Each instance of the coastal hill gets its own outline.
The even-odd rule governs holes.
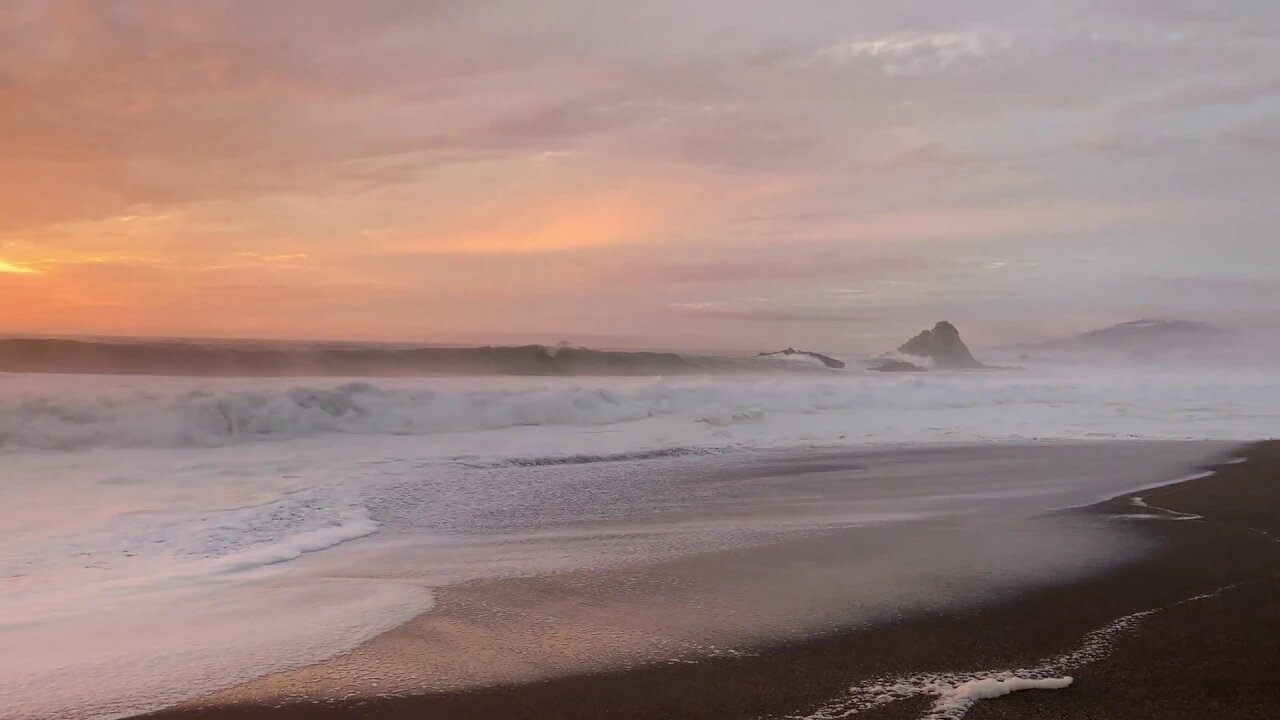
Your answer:
[[[1123,354],[1160,353],[1179,350],[1200,349],[1217,344],[1228,338],[1229,333],[1223,329],[1204,323],[1181,320],[1141,319],[1087,332],[1070,338],[1043,343],[1032,347],[1047,351],[1093,352]]]
[[[1247,331],[1200,322],[1172,319],[1142,319],[1118,324],[1069,337],[1043,342],[1007,346],[1004,351],[1018,353],[1019,360],[1053,360],[1114,363],[1173,364],[1266,364],[1280,347],[1280,337],[1264,328]]]

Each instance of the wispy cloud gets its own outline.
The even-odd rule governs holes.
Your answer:
[[[915,76],[943,72],[960,63],[977,60],[1009,48],[1013,42],[1013,36],[1007,31],[992,29],[950,32],[918,33],[900,33],[882,36],[858,38],[819,49],[813,56],[815,62],[839,65],[861,62],[873,62],[888,76]]]
[[[867,319],[846,311],[794,308],[788,309],[776,308],[742,308],[726,307],[703,303],[690,304],[676,304],[671,307],[678,314],[714,320],[740,321],[758,323],[826,323],[847,324],[867,322]]]
[[[1280,78],[1270,77],[1257,79],[1240,79],[1236,78],[1204,79],[1178,84],[1147,97],[1137,99],[1128,105],[1128,109],[1134,112],[1148,114],[1160,114],[1228,107],[1244,107],[1280,95]]]

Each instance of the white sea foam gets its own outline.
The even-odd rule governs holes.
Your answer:
[[[1133,506],[1156,511],[1159,514],[1153,515],[1130,515],[1122,517],[1137,517],[1139,518],[1152,517],[1184,521],[1204,519],[1202,515],[1180,512],[1161,507],[1151,505],[1142,496],[1133,496],[1130,501]]]
[[[1215,474],[1215,470],[1207,470],[1146,484],[1138,487],[1130,488],[1120,495],[1143,491],[1151,490],[1209,477]],[[1121,495],[1109,496],[1099,500],[1110,500]]]
[[[1271,433],[1280,417],[1280,390],[1270,375],[1075,376],[993,372],[890,377],[853,373],[819,378],[619,379],[467,379],[380,380],[376,382],[0,376],[0,448],[37,449],[205,447],[331,434],[428,436],[533,427],[555,427],[577,432],[662,419],[657,425],[625,428],[634,444],[654,444],[656,435],[678,431],[705,446],[744,440],[954,441],[969,438],[1070,438],[1141,437],[1242,439]],[[822,422],[803,421],[819,415]]]
[[[430,607],[431,591],[409,582],[397,584],[381,580],[312,576],[302,573],[289,578],[241,577],[223,582],[180,585],[129,594],[77,613],[62,612],[0,629],[0,705],[7,720],[99,720],[128,716],[258,677],[275,670],[324,660],[399,624]],[[84,600],[102,599],[89,593]]]
[[[942,693],[927,717],[949,720],[962,717],[974,703],[980,700],[997,698],[1018,691],[1034,689],[1050,690],[1067,688],[1074,682],[1072,677],[1066,676],[1059,678],[1033,678],[1013,677],[1004,679],[986,678],[971,680]]]

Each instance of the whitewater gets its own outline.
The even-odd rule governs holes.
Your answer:
[[[127,715],[281,670],[331,658],[431,608],[435,589],[480,578],[642,562],[758,541],[757,533],[908,521],[955,510],[894,507],[833,517],[812,512],[724,522],[709,508],[690,521],[626,515],[619,508],[678,507],[681,497],[656,498],[614,468],[625,461],[664,463],[665,472],[768,450],[1123,440],[1246,440],[1274,436],[1280,425],[1280,378],[1272,371],[1060,370],[889,375],[872,373],[666,378],[194,378],[0,374],[0,625],[0,703],[13,718],[106,718]],[[394,552],[408,542],[421,566],[412,574],[364,573],[353,559]],[[1062,494],[1061,505],[1089,501],[1089,492],[1016,488],[973,494],[972,502],[995,503],[1045,492]],[[581,481],[600,496],[565,499],[563,483]],[[584,536],[584,522],[646,531]]]

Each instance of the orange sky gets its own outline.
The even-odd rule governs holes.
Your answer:
[[[1276,14],[1261,3],[1240,8],[1255,33],[1158,9],[1111,11],[1086,2],[1028,14],[1020,3],[995,3],[979,12],[924,3],[779,6],[756,1],[579,8],[569,0],[538,12],[519,2],[47,2],[19,0],[0,10],[0,332],[476,341],[533,340],[638,346],[752,347],[799,343],[872,348],[946,315],[990,342],[1043,335],[1048,313],[1067,331],[1152,314],[1250,319],[1264,313],[1280,290],[1279,255],[1258,202],[1280,173],[1264,151],[1280,147],[1280,57],[1264,31]],[[1195,302],[1178,289],[1198,280],[1221,290]]]

